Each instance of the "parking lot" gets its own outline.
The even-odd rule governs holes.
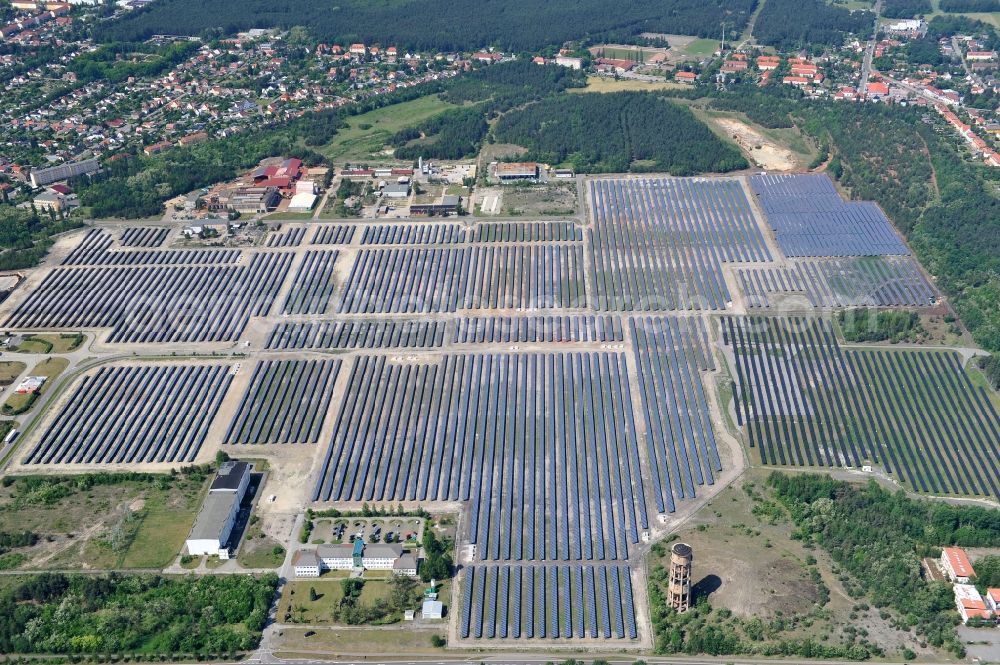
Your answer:
[[[360,538],[367,543],[404,543],[415,544],[421,541],[424,524],[423,518],[390,516],[386,517],[321,518],[316,520],[312,536],[313,543],[321,539],[326,543],[348,543]]]

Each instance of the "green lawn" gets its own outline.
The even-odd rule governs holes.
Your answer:
[[[712,39],[698,39],[685,46],[682,52],[686,55],[696,57],[700,57],[711,56],[719,47],[719,41]]]
[[[435,94],[382,108],[347,119],[348,126],[340,130],[331,142],[319,150],[331,161],[366,161],[386,159],[385,155],[380,154],[391,136],[405,127],[415,125],[454,106],[442,100]]]
[[[0,364],[0,386],[5,386],[12,383],[25,371],[26,367],[25,363],[16,361],[2,361]]]
[[[17,347],[16,351],[26,353],[42,354],[53,353],[59,354],[72,352],[82,344],[84,337],[79,333],[64,333],[60,334],[44,334],[34,335],[26,339]]]

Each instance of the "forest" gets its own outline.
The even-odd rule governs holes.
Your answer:
[[[940,0],[940,9],[945,12],[955,13],[974,12],[972,13],[993,12],[1000,11],[1000,0]]]
[[[957,506],[932,501],[911,499],[902,491],[890,493],[873,481],[861,487],[820,475],[806,474],[790,476],[775,472],[768,480],[778,499],[789,512],[797,528],[794,537],[821,547],[848,575],[847,590],[854,597],[867,596],[875,607],[895,610],[930,645],[947,648],[960,658],[965,655],[963,646],[955,631],[956,616],[952,591],[948,585],[924,580],[919,558],[939,555],[941,546],[1000,546],[1000,511],[983,507]]]
[[[881,15],[887,18],[911,18],[919,15],[930,14],[933,10],[930,0],[883,0]]]
[[[161,0],[97,30],[96,36],[103,41],[141,41],[156,33],[197,35],[220,28],[226,35],[251,28],[288,28],[308,22],[310,34],[321,42],[346,44],[357,41],[425,51],[473,50],[492,45],[508,51],[527,51],[580,39],[607,40],[630,38],[644,31],[705,36],[717,36],[724,21],[731,32],[742,32],[757,0],[632,0],[627,3],[611,4],[598,0],[552,0],[542,3],[525,3],[514,0],[395,0],[376,2],[365,0],[339,0],[330,11],[318,11],[311,0],[288,0],[278,3],[261,0],[220,0],[212,3],[199,0]]]
[[[442,99],[457,105],[474,104],[451,110],[415,126],[403,129],[390,139],[397,158],[414,160],[421,156],[434,159],[458,159],[475,155],[479,150],[489,130],[488,122],[510,109],[574,87],[585,86],[584,72],[556,66],[539,66],[526,59],[518,59],[478,69],[468,75],[451,80],[441,94]]]
[[[153,655],[192,654],[201,658],[227,655],[256,647],[277,585],[277,576],[224,575],[178,578],[110,574],[103,576],[47,573],[20,578],[0,591],[0,653],[108,654],[141,653]]]
[[[869,11],[852,11],[829,4],[822,0],[767,0],[756,21],[753,34],[760,44],[774,46],[783,50],[791,50],[813,44],[840,45],[846,33],[869,34],[874,26],[874,14]]]
[[[620,92],[605,94],[566,94],[554,96],[501,116],[492,131],[497,142],[518,144],[528,149],[530,159],[556,164],[569,163],[579,172],[668,171],[676,177],[709,172],[726,172],[748,167],[738,148],[722,141],[688,110],[655,94],[639,92]]]

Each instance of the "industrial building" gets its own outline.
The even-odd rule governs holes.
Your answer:
[[[461,201],[461,197],[457,195],[444,195],[440,203],[420,204],[412,204],[410,207],[410,213],[411,217],[446,216],[459,213],[458,212]]]
[[[973,576],[975,578],[975,571],[970,562],[965,552],[961,548],[953,547],[943,547],[940,563],[942,569],[951,581],[961,584],[967,584]]]
[[[230,555],[230,537],[249,484],[252,465],[246,462],[236,461],[227,461],[221,465],[198,514],[186,543],[188,553],[195,556],[204,555],[217,555],[222,559],[228,559]]]
[[[686,612],[691,606],[691,582],[693,555],[692,548],[684,543],[677,543],[672,546],[671,551],[667,604],[677,612]]]
[[[272,211],[277,207],[281,199],[280,193],[276,187],[256,187],[238,187],[218,194],[214,194],[209,198],[207,206],[209,210],[214,212],[232,210],[242,213],[264,213]]]
[[[312,550],[304,550],[297,552],[293,560],[293,566],[296,577],[317,577],[327,570],[391,570],[397,575],[416,576],[419,562],[413,555],[404,551],[401,544],[367,544],[359,539],[350,544],[321,545]]]
[[[287,211],[295,213],[306,213],[311,211],[315,205],[317,198],[316,194],[308,193],[297,193],[290,199]]]
[[[534,162],[515,162],[511,163],[498,163],[496,169],[496,177],[501,183],[518,182],[537,182],[539,178],[539,165]]]
[[[408,183],[395,183],[391,184],[388,184],[382,188],[382,193],[385,197],[397,199],[407,198],[410,193],[410,187]]]
[[[30,174],[30,180],[33,187],[40,187],[76,176],[95,173],[99,170],[99,161],[95,158],[86,160],[63,164],[43,169],[32,170]]]

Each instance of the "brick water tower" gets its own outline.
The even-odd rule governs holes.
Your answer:
[[[672,546],[669,571],[669,582],[667,604],[678,612],[685,612],[690,608],[691,598],[691,580],[693,555],[691,546],[684,543],[677,543]]]

